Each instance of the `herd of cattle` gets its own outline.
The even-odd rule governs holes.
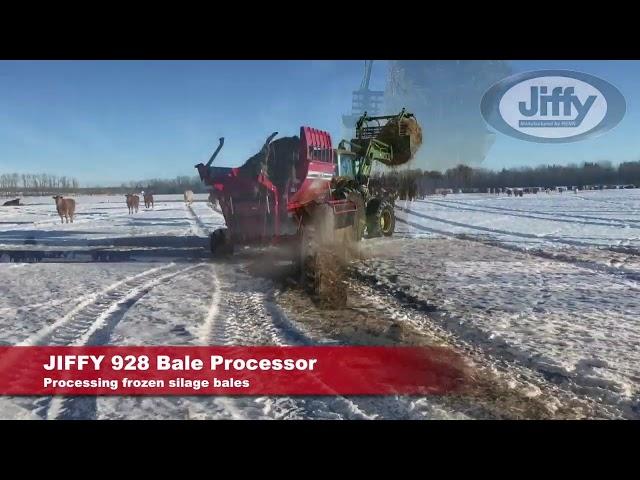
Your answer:
[[[139,196],[135,194],[126,194],[125,196],[129,214],[137,213],[139,208]],[[150,208],[154,208],[154,199],[152,194],[148,193],[144,193],[143,198],[146,209]]]
[[[559,193],[563,193],[563,192],[568,190],[567,187],[556,187],[555,189],[539,187],[511,188],[489,188],[487,193],[491,193],[496,194],[504,193],[508,196],[522,197],[524,193],[529,193],[536,194],[540,192],[544,192],[549,195],[554,190]],[[574,187],[570,190],[577,194],[578,192],[578,187]]]
[[[486,193],[499,195],[504,193],[508,196],[521,197],[525,194],[537,194],[543,192],[549,194],[554,191],[561,193],[570,190],[578,194],[578,187],[573,187],[569,189],[566,187],[547,188],[541,187],[524,187],[520,188],[510,187],[497,187],[495,188],[487,188]],[[453,189],[449,188],[440,188],[435,191],[436,195],[440,195],[444,196],[455,193]],[[464,192],[460,188],[457,193],[471,193],[469,192]],[[472,193],[478,193],[476,188]]]
[[[68,198],[63,198],[60,194],[52,197],[55,201],[57,211],[61,219],[61,223],[73,223],[75,212],[76,203],[74,199]],[[543,192],[550,193],[552,189],[537,187],[530,187],[526,188],[492,188],[488,189],[487,193],[498,194],[504,193],[508,196],[522,197],[524,193],[534,193]],[[129,215],[137,213],[139,209],[140,197],[136,194],[126,194],[125,197]],[[142,192],[144,203],[146,209],[154,208],[154,199],[153,194]],[[194,200],[194,193],[190,190],[184,191],[184,201],[187,205],[191,205]],[[436,189],[436,194],[440,194],[444,196],[455,192],[451,189]],[[4,203],[3,206],[20,206],[20,200],[16,199]],[[557,187],[557,191],[561,193],[566,190],[566,187]],[[578,189],[572,189],[576,194]],[[209,200],[213,203],[211,195]]]
[[[64,198],[60,194],[53,197],[55,202],[57,211],[61,219],[61,223],[73,223],[75,212],[76,203],[74,199],[68,198]],[[137,213],[139,209],[139,203],[140,197],[136,194],[126,194],[125,197],[129,215]],[[154,198],[152,193],[143,193],[144,204],[146,209],[154,209]],[[187,205],[193,204],[194,194],[189,190],[184,192],[184,200]],[[20,206],[19,199],[8,202],[5,202],[4,206]]]

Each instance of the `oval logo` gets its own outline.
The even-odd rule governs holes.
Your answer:
[[[500,132],[527,141],[547,143],[561,143],[578,141],[604,133],[618,124],[622,119],[626,111],[625,99],[617,88],[602,79],[585,73],[560,70],[542,70],[522,73],[508,77],[493,85],[484,95],[481,101],[481,112],[486,122]]]

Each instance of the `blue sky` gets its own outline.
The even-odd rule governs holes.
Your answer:
[[[84,186],[116,184],[130,180],[195,174],[194,164],[208,159],[221,135],[226,139],[218,164],[236,165],[257,151],[270,133],[277,130],[282,135],[295,135],[302,124],[330,131],[337,141],[341,134],[341,115],[350,111],[352,90],[358,87],[362,77],[363,61],[0,61],[0,172],[43,172],[77,177]],[[627,115],[617,127],[600,137],[569,144],[544,144],[524,142],[499,134],[483,165],[490,168],[603,160],[620,161],[640,159],[640,116],[638,112],[640,76],[640,61],[512,61],[514,71],[556,68],[583,71],[601,77],[617,86],[627,100]],[[371,88],[384,89],[388,63],[378,60],[374,65]]]

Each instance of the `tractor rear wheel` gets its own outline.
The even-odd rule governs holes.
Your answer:
[[[395,214],[393,206],[390,202],[384,200],[379,203],[378,208],[367,218],[367,229],[369,237],[389,236],[393,235],[395,228]]]

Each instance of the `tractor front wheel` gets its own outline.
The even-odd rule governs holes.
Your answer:
[[[389,201],[381,201],[378,207],[369,217],[367,223],[368,237],[392,236],[395,229],[395,214],[393,206]]]

